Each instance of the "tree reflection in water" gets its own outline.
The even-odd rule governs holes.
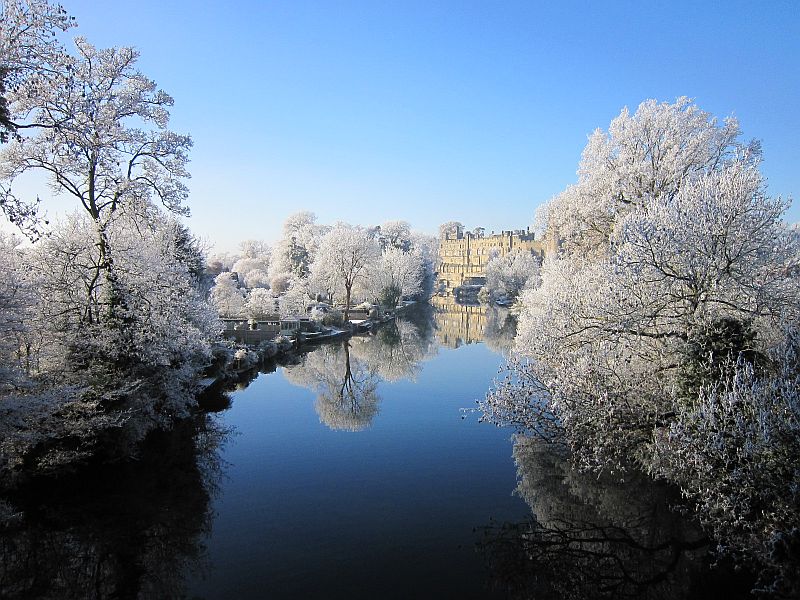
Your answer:
[[[369,427],[379,410],[378,384],[381,380],[392,381],[415,378],[419,371],[421,362],[431,350],[431,336],[422,336],[418,327],[409,321],[400,320],[382,325],[374,335],[354,337],[339,344],[322,346],[305,355],[301,363],[288,368],[286,374],[287,379],[298,385],[314,390],[317,394],[316,409],[321,421],[332,429],[358,431]]]
[[[501,355],[508,356],[513,347],[516,334],[517,320],[515,315],[511,314],[508,309],[495,306],[489,306],[486,311],[486,323],[484,329],[483,339],[489,348]]]
[[[181,422],[174,430],[154,432],[146,441],[136,461],[87,468],[84,472],[65,474],[59,479],[34,482],[0,499],[0,589],[4,598],[69,598],[92,599],[115,598],[174,598],[185,596],[184,577],[188,569],[202,569],[204,553],[203,539],[210,525],[210,500],[216,491],[220,473],[218,449],[226,435],[211,417],[199,416],[194,420]]]
[[[677,500],[668,489],[642,476],[632,475],[624,482],[612,481],[572,469],[567,456],[556,446],[543,441],[517,436],[514,445],[514,455],[518,470],[518,492],[532,509],[532,518],[526,522],[484,527],[479,545],[485,556],[495,582],[518,598],[589,599],[597,598],[674,599],[697,597],[705,590],[713,589],[715,595],[736,580],[707,570],[708,540],[697,526],[670,508],[670,503]],[[737,591],[750,589],[745,585]]]

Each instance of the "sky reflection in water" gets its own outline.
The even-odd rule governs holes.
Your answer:
[[[488,597],[482,557],[476,553],[474,528],[493,520],[519,520],[529,512],[526,504],[513,494],[517,474],[511,455],[510,432],[479,423],[476,415],[462,412],[484,394],[503,359],[479,343],[455,349],[435,346],[431,339],[406,323],[366,339],[354,339],[345,345],[323,347],[308,355],[303,363],[257,379],[244,390],[234,393],[232,407],[221,417],[238,431],[225,448],[226,476],[214,506],[215,518],[207,544],[212,567],[205,580],[197,579],[189,585],[192,593],[205,597],[449,597]]]
[[[511,438],[511,431],[478,422],[478,414],[464,411],[486,392],[504,359],[496,351],[506,350],[514,334],[503,314],[439,303],[434,321],[424,313],[412,322],[385,325],[378,334],[318,348],[287,367],[264,366],[264,372],[215,403],[221,411],[184,422],[173,431],[152,436],[136,461],[98,467],[31,484],[0,499],[0,596],[12,598],[50,597],[67,598],[538,598],[745,598],[753,582],[746,573],[710,569],[703,533],[669,508],[679,500],[675,492],[632,474],[624,483],[572,471],[566,456],[537,441]]]

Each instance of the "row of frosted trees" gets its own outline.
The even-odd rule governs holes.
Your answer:
[[[358,301],[365,300],[393,308],[401,298],[417,298],[429,295],[432,288],[437,248],[435,238],[414,232],[406,221],[390,221],[375,227],[367,228],[339,222],[332,226],[318,225],[314,213],[303,211],[290,216],[284,223],[282,236],[272,249],[262,242],[251,241],[243,242],[241,255],[211,257],[209,266],[217,275],[210,295],[222,316],[258,319],[276,313],[286,316],[304,315],[317,297],[343,305],[343,319],[348,320],[350,307]]]
[[[545,226],[561,240],[560,253],[546,258],[536,283],[522,294],[515,358],[507,376],[482,403],[487,418],[541,437],[564,448],[580,468],[620,475],[633,468],[678,486],[706,529],[726,552],[756,562],[761,570],[760,587],[781,597],[800,593],[797,576],[800,570],[800,384],[798,318],[800,314],[800,248],[797,228],[782,221],[789,201],[768,196],[760,168],[761,154],[758,142],[742,143],[736,119],[717,120],[684,97],[672,104],[645,101],[633,115],[624,109],[606,131],[592,133],[579,164],[578,181],[556,196],[540,215]]]

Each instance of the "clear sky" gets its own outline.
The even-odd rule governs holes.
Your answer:
[[[346,1],[221,2],[154,0],[63,0],[66,9],[79,20],[78,32],[97,46],[134,45],[141,51],[140,69],[176,99],[170,128],[193,136],[190,228],[222,250],[234,250],[241,239],[276,239],[285,216],[302,209],[313,210],[324,224],[340,220],[369,225],[392,219],[407,219],[414,228],[433,233],[441,221],[456,220],[493,231],[530,225],[536,208],[572,182],[587,135],[597,127],[605,128],[625,105],[633,110],[647,97],[671,102],[683,94],[693,98],[700,108],[718,116],[736,115],[746,138],[762,139],[770,194],[800,198],[798,142],[800,135],[800,4],[795,0],[734,1],[594,2]],[[800,207],[794,206],[788,220],[800,222]]]

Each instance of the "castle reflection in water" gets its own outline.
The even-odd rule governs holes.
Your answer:
[[[452,348],[457,348],[466,344],[485,342],[494,350],[503,352],[511,348],[516,327],[516,319],[508,313],[508,309],[482,304],[468,304],[460,303],[452,296],[433,296],[429,302],[433,306],[437,340],[441,345]]]
[[[437,331],[437,338],[442,345],[454,348],[467,344],[483,341],[487,317],[487,306],[479,304],[459,304],[453,296],[435,296],[429,301],[434,308],[434,315]]]

